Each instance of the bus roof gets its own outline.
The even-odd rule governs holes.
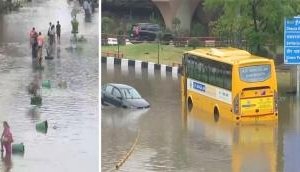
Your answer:
[[[255,62],[268,62],[272,61],[269,59],[253,55],[248,52],[244,50],[239,49],[230,47],[226,48],[203,48],[192,50],[185,53],[203,57],[210,59],[219,61],[230,64],[243,64]]]

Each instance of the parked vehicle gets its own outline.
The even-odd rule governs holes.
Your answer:
[[[133,25],[132,24],[131,32],[131,36],[130,34],[131,39],[133,39],[139,41],[153,41],[157,39],[158,35],[160,35],[162,40],[164,40],[168,41],[172,39],[174,39],[173,38],[172,34],[168,33],[167,34],[162,32],[162,30],[158,24],[148,23],[137,23]]]
[[[141,109],[150,107],[150,104],[144,99],[141,96],[136,89],[128,85],[122,84],[113,83],[109,83],[104,85],[103,85],[101,89],[101,101],[102,105],[105,105],[106,103],[111,104],[118,107],[129,108]]]

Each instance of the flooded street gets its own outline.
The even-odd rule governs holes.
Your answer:
[[[37,172],[41,171],[48,172],[70,172],[99,171],[98,150],[98,112],[98,35],[98,10],[93,14],[91,22],[87,23],[84,20],[84,15],[82,11],[76,16],[79,23],[79,35],[83,35],[88,41],[80,44],[77,50],[69,50],[71,33],[71,12],[73,5],[73,1],[61,0],[34,0],[30,3],[26,4],[17,12],[13,12],[9,14],[0,15],[0,91],[0,121],[8,121],[14,138],[14,143],[24,143],[25,147],[25,151],[24,155],[12,155],[11,161],[1,161],[0,166],[0,171],[23,172]],[[53,60],[43,60],[44,70],[38,70],[34,69],[32,64],[31,49],[29,43],[29,33],[33,26],[44,35],[47,33],[49,22],[55,24],[58,19],[62,27],[61,38],[61,43],[56,45],[55,55]],[[30,101],[31,95],[29,95],[26,88],[35,76],[39,76],[41,82],[45,80],[50,80],[51,84],[51,88],[42,88],[42,106],[31,105]],[[37,132],[35,126],[39,122],[48,120],[48,130],[46,134]],[[62,83],[66,83],[67,87],[58,87]],[[44,50],[43,55],[47,55]]]
[[[300,167],[298,161],[300,157],[300,119],[299,115],[300,109],[300,101],[292,95],[287,95],[280,92],[279,120],[271,122],[251,123],[242,123],[238,124],[223,120],[215,123],[212,115],[206,114],[195,107],[191,112],[186,112],[184,107],[181,102],[180,87],[179,79],[168,76],[162,77],[160,73],[148,74],[147,69],[136,72],[134,68],[130,67],[124,72],[119,65],[112,68],[102,64],[101,71],[102,84],[111,82],[128,84],[136,88],[146,100],[150,102],[151,108],[147,110],[132,110],[103,106],[101,108],[102,156],[101,154],[102,167],[102,171],[114,171],[115,167],[131,148],[137,138],[138,140],[131,155],[120,168],[120,171],[132,172],[133,171],[147,171],[151,172],[164,171],[175,171],[190,172],[194,171],[237,172],[241,171],[254,172],[298,171]]]

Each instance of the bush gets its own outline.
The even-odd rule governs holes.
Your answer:
[[[113,20],[111,18],[107,17],[102,17],[101,23],[102,29],[102,33],[113,33],[113,29],[111,28],[113,28],[115,24]]]
[[[200,23],[195,23],[197,24],[193,24],[195,25],[191,27],[191,36],[198,37],[204,36],[205,34],[205,30],[204,26]]]
[[[191,38],[188,43],[189,48],[190,47],[194,47],[192,48],[194,49],[200,45],[200,43],[198,39],[196,38]]]

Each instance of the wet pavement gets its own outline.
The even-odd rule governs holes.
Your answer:
[[[124,83],[132,86],[136,88],[146,100],[150,102],[151,108],[147,110],[131,110],[119,108],[103,106],[101,108],[101,125],[102,143],[101,165],[102,171],[115,171],[115,166],[126,154],[130,150],[136,139],[138,140],[133,152],[119,170],[128,172],[137,171],[154,171],[152,172],[165,171],[200,172],[204,171],[225,172],[229,171],[264,172],[269,171],[273,172],[278,171],[298,171],[300,165],[298,161],[300,157],[300,119],[299,115],[300,107],[300,102],[295,96],[280,93],[279,120],[274,122],[248,123],[243,123],[237,124],[221,119],[218,123],[214,123],[213,116],[205,113],[197,108],[193,108],[192,112],[187,112],[181,102],[180,88],[180,84],[179,80],[167,75],[163,77],[158,73],[152,74],[148,74],[146,70],[136,72],[134,68],[129,67],[128,71],[124,71],[118,66],[108,68],[105,64],[101,64],[101,84],[109,82]]]
[[[83,35],[88,41],[80,44],[77,50],[70,50],[71,26],[71,13],[73,1],[39,0],[34,0],[27,4],[17,12],[5,15],[0,15],[0,102],[0,121],[8,120],[14,139],[14,143],[19,143],[23,142],[25,146],[25,151],[24,155],[13,155],[10,161],[1,161],[0,166],[0,171],[29,172],[36,172],[41,171],[48,172],[66,172],[99,171],[98,148],[98,124],[98,72],[98,11],[93,16],[91,22],[87,23],[84,20],[84,15],[82,11],[76,16],[79,22],[79,35]],[[44,71],[37,70],[33,67],[28,37],[30,29],[33,27],[45,34],[48,28],[49,22],[56,23],[57,19],[60,21],[62,30],[61,37],[61,43],[56,45],[54,60],[43,60]],[[30,96],[26,89],[35,76],[39,76],[41,82],[44,80],[50,80],[51,84],[51,88],[42,88],[42,106],[30,105]],[[35,124],[44,120],[48,121],[49,128],[47,133],[41,133],[36,131]],[[62,82],[67,87],[60,87]],[[44,50],[43,55],[47,55]]]

